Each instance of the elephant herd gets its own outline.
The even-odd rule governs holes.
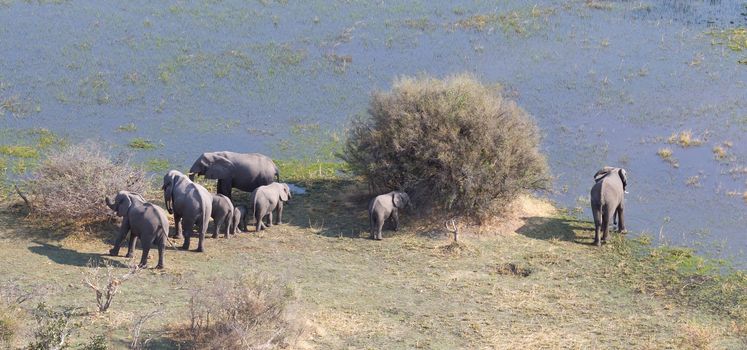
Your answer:
[[[278,168],[269,157],[256,153],[246,154],[231,152],[211,152],[202,154],[194,163],[188,175],[172,169],[164,176],[162,187],[166,209],[174,218],[175,238],[183,240],[182,249],[186,250],[190,249],[190,241],[197,227],[198,244],[196,251],[203,253],[205,236],[207,232],[209,220],[212,218],[215,224],[212,238],[217,238],[221,231],[227,239],[232,234],[247,230],[246,225],[247,217],[250,213],[248,205],[234,205],[231,199],[231,189],[236,188],[251,193],[251,212],[256,222],[256,231],[273,226],[273,211],[277,211],[278,224],[282,222],[283,203],[292,198],[288,184],[274,182],[280,178]],[[158,248],[159,255],[157,268],[164,268],[164,260],[163,256],[169,233],[169,223],[164,210],[156,205],[148,202],[139,194],[121,190],[112,201],[107,197],[105,201],[108,207],[123,219],[113,248],[108,252],[115,257],[123,240],[130,234],[127,257],[131,257],[136,241],[140,239],[143,252],[139,266],[146,266],[150,248],[154,246]],[[209,179],[217,179],[218,194],[212,194],[201,185],[193,181],[196,174]],[[264,223],[264,218],[269,218],[268,224]]]
[[[292,197],[289,185],[279,182],[279,170],[269,157],[256,153],[246,154],[231,152],[213,152],[202,154],[194,163],[188,175],[172,169],[164,176],[162,187],[166,209],[174,218],[175,238],[184,240],[181,249],[188,250],[195,226],[199,229],[197,252],[202,252],[210,218],[214,221],[213,239],[223,232],[225,238],[238,232],[247,231],[246,223],[250,210],[255,222],[255,230],[259,231],[273,225],[273,212],[277,211],[277,224],[282,223],[283,204]],[[165,211],[158,206],[148,202],[139,194],[121,190],[112,201],[107,197],[105,201],[108,207],[123,219],[113,248],[108,253],[117,257],[122,241],[130,234],[127,257],[131,257],[137,239],[140,239],[143,252],[139,265],[146,266],[150,247],[158,247],[158,268],[164,268],[164,253],[169,234],[169,223]],[[610,221],[616,222],[620,232],[624,232],[624,196],[627,186],[627,173],[623,168],[603,167],[594,176],[595,183],[591,190],[591,206],[595,227],[594,244],[598,246],[607,241]],[[389,219],[393,222],[395,232],[399,226],[399,210],[412,206],[407,192],[393,191],[376,197],[369,201],[368,209],[371,239],[381,240],[383,224]],[[251,193],[251,206],[233,204],[230,191],[234,188]],[[193,182],[195,174],[210,179],[217,179],[217,194],[211,194],[200,184]],[[265,218],[269,219],[265,225]]]

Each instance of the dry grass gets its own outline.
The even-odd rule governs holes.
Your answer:
[[[24,187],[29,191],[32,217],[41,225],[58,226],[70,225],[83,226],[109,219],[112,215],[104,203],[105,196],[114,196],[120,189],[144,194],[149,185],[144,170],[130,166],[126,157],[122,156],[115,158],[103,151],[102,147],[94,143],[84,143],[56,151],[52,151],[37,170],[33,173],[31,179],[25,182]]]
[[[191,346],[200,349],[268,349],[293,347],[304,332],[304,323],[293,311],[291,303],[295,298],[291,289],[279,281],[260,274],[239,276],[230,280],[219,279],[212,281],[205,287],[193,289],[189,304],[190,322],[177,331],[190,340]]]
[[[684,130],[677,133],[673,133],[667,140],[668,143],[678,145],[684,148],[698,146],[703,144],[702,140],[694,136],[693,135],[692,131],[688,130]]]
[[[717,160],[721,160],[726,159],[727,154],[725,148],[721,146],[714,146],[713,149],[713,157],[717,159]]]
[[[663,147],[665,148],[661,148],[657,151],[657,155],[672,166],[672,167],[677,168],[679,167],[679,164],[676,158],[674,158],[672,149],[668,147]]]

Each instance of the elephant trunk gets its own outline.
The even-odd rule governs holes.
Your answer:
[[[189,181],[194,181],[194,180],[196,173],[192,172],[190,172],[189,174],[188,172],[188,178],[191,180]]]
[[[107,205],[111,210],[116,211],[115,207],[115,203],[111,202],[108,196],[105,196],[105,201]]]

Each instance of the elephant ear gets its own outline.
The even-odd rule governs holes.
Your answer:
[[[597,172],[594,176],[595,183],[596,182],[597,182],[608,175],[614,168],[607,166],[605,166]]]
[[[623,186],[623,190],[625,191],[627,186],[627,177],[626,172],[624,169],[620,168],[618,171],[618,174],[622,182]]]
[[[121,194],[117,196],[117,197],[115,205],[117,209],[117,215],[121,217],[123,217],[128,214],[127,213],[129,209],[132,204],[132,201],[130,197],[126,195],[121,195]]]
[[[280,197],[281,201],[285,202],[289,200],[290,195],[290,191],[288,185],[286,184],[282,184],[282,189],[280,192]]]
[[[393,192],[392,195],[393,203],[396,208],[403,208],[406,203],[405,202],[401,193],[397,192]]]
[[[215,156],[214,161],[210,164],[208,166],[205,172],[205,177],[209,179],[227,179],[232,177],[232,169],[235,165],[230,160],[222,156]]]

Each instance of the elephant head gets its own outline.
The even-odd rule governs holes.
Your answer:
[[[392,197],[393,203],[396,208],[401,209],[407,206],[411,207],[409,196],[404,192],[402,192],[396,191],[392,193]]]
[[[108,197],[105,197],[105,200],[108,207],[115,212],[117,216],[124,217],[127,213],[129,209],[132,204],[132,200],[128,192],[124,191],[120,191],[115,197],[113,204]],[[142,197],[135,193],[141,199]]]
[[[175,170],[171,170],[164,176],[162,189],[164,192],[164,202],[167,210],[169,214],[173,214],[173,195],[175,186],[180,177],[184,175]]]
[[[204,176],[209,179],[222,179],[231,178],[234,165],[232,161],[216,152],[209,153],[204,153],[195,161],[190,169],[189,174],[190,180],[194,181],[194,176],[199,175]]]
[[[601,169],[595,173],[594,178],[595,182],[597,182],[611,173],[615,168],[608,166],[606,166]]]
[[[607,176],[611,174],[616,172],[620,178],[623,185],[623,189],[625,192],[627,185],[627,175],[625,169],[621,168],[617,168],[608,166],[605,166],[597,172],[594,176],[595,182],[598,182]]]
[[[285,202],[292,198],[291,192],[289,187],[287,184],[283,183],[282,186],[282,190],[280,194],[280,199]]]

